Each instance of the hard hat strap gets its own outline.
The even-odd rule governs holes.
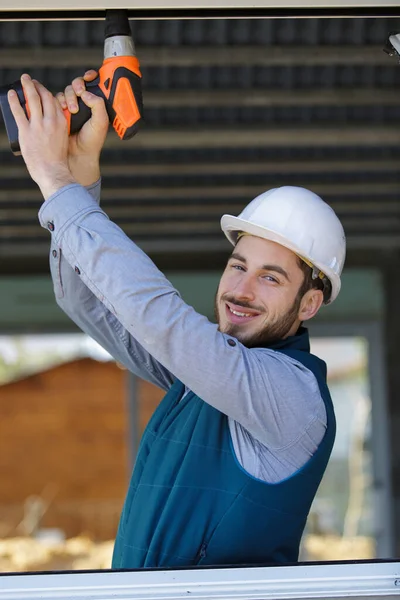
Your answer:
[[[298,255],[300,259],[308,265],[312,270],[312,279],[315,280],[315,279],[319,278],[322,280],[326,278],[325,274],[321,271],[307,259],[300,255]]]

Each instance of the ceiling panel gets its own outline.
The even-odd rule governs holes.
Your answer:
[[[315,19],[155,20],[131,22],[142,67],[146,126],[130,142],[121,142],[111,130],[103,154],[103,207],[147,252],[163,254],[174,266],[177,255],[187,252],[203,257],[229,248],[219,229],[219,217],[225,212],[238,213],[249,200],[270,187],[288,184],[308,186],[329,202],[343,220],[350,250],[388,251],[400,247],[400,64],[382,51],[389,32],[400,31],[400,18],[355,19]],[[10,83],[26,70],[56,92],[86,68],[101,64],[104,22],[98,21],[36,22],[0,23],[0,84]],[[0,253],[0,269],[8,271],[26,258],[27,269],[42,268],[48,248],[48,234],[38,226],[39,192],[28,176],[22,160],[12,155],[2,126],[0,133]]]

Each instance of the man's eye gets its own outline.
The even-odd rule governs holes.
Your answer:
[[[240,271],[244,271],[244,267],[242,265],[234,264],[232,265],[231,265],[233,269],[240,270]]]
[[[270,275],[265,275],[263,278],[274,283],[279,283],[277,279],[274,277]]]

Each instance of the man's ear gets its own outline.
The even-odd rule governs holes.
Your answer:
[[[306,293],[302,298],[299,310],[298,317],[300,321],[306,321],[314,317],[317,313],[321,307],[323,303],[323,291],[316,289],[309,289]]]

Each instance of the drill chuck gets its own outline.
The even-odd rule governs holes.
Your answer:
[[[116,36],[126,36],[131,37],[131,32],[128,16],[128,11],[120,9],[110,9],[106,11],[105,39]]]

